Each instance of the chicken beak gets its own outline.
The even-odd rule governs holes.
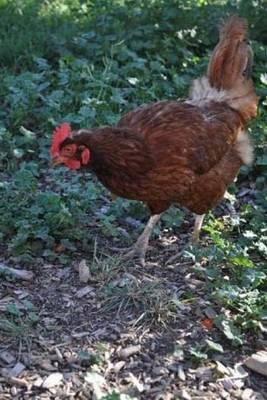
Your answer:
[[[53,158],[50,164],[51,167],[55,167],[56,166],[64,163],[64,159],[62,157],[58,156],[54,158]]]

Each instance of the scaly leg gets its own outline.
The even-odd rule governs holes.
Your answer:
[[[191,237],[191,241],[194,243],[197,243],[199,241],[199,237],[203,222],[205,215],[206,214],[201,214],[203,215],[196,215],[195,220],[193,232]]]
[[[161,214],[157,214],[150,217],[144,230],[135,243],[129,252],[122,257],[126,259],[137,258],[140,262],[143,267],[145,264],[145,257],[150,237],[153,230],[157,222],[159,221]]]
[[[199,240],[199,236],[203,222],[205,215],[206,214],[201,214],[203,215],[196,215],[195,218],[194,227],[193,231],[190,242],[197,243]],[[179,250],[179,252],[170,257],[167,261],[167,264],[170,264],[182,255],[183,252],[187,245],[186,243],[186,245],[182,247],[183,248]]]

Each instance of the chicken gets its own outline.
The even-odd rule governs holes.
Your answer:
[[[229,18],[221,29],[219,42],[212,55],[208,66],[207,75],[198,79],[193,82],[189,97],[186,101],[163,101],[143,106],[123,116],[116,126],[72,131],[68,124],[64,124],[55,130],[51,150],[52,164],[63,164],[72,169],[87,168],[94,172],[102,184],[114,194],[121,197],[144,202],[150,211],[151,216],[143,232],[132,249],[128,256],[138,257],[143,265],[151,233],[161,214],[173,204],[177,203],[197,214],[193,237],[198,238],[205,213],[217,205],[224,195],[227,188],[234,180],[242,164],[247,164],[252,161],[253,149],[245,128],[250,119],[256,116],[258,99],[254,91],[251,78],[252,52],[247,37],[247,22],[239,17],[234,16]]]

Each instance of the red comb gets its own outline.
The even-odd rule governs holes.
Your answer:
[[[71,127],[69,123],[63,123],[63,124],[56,128],[53,133],[52,143],[50,151],[52,157],[55,157],[57,154],[58,156],[59,148],[60,144],[67,138],[71,136]]]

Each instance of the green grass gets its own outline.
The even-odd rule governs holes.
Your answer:
[[[179,308],[180,300],[177,299],[175,293],[172,293],[170,289],[165,286],[163,281],[156,279],[153,280],[142,277],[138,278],[130,274],[126,274],[118,279],[106,284],[103,291],[104,297],[104,309],[109,312],[114,310],[118,313],[125,312],[126,310],[131,312],[138,311],[138,317],[135,324],[145,323],[150,324],[156,323],[165,324],[170,320],[175,320],[179,315]]]
[[[1,23],[0,28],[0,147],[0,236],[5,257],[27,266],[51,262],[69,263],[77,253],[93,258],[96,234],[107,240],[122,237],[119,229],[127,216],[142,222],[138,228],[129,227],[136,235],[147,217],[142,204],[120,200],[110,205],[103,197],[109,196],[88,174],[74,174],[62,168],[55,170],[49,169],[49,148],[52,129],[63,121],[70,121],[74,127],[87,127],[115,123],[123,113],[143,103],[185,96],[192,79],[204,73],[210,53],[217,39],[217,25],[221,18],[235,12],[248,18],[255,56],[254,79],[260,99],[259,115],[249,129],[255,144],[255,162],[251,168],[242,168],[237,184],[231,188],[232,201],[236,199],[237,188],[244,182],[253,189],[249,203],[241,206],[238,221],[215,220],[211,215],[205,223],[212,243],[206,248],[194,254],[196,272],[209,281],[208,290],[212,299],[230,311],[231,319],[241,333],[251,329],[256,331],[263,330],[266,319],[266,264],[267,164],[266,149],[267,127],[267,83],[266,72],[267,50],[266,28],[267,10],[262,0],[252,9],[245,0],[234,2],[221,1],[183,0],[126,1],[90,0],[11,1],[0,0]],[[150,304],[146,303],[142,285],[131,282],[127,287],[127,291],[111,288],[109,304],[135,304],[135,293],[151,311],[161,302],[152,295]],[[103,260],[95,264],[95,273],[106,278],[118,270],[117,262],[103,264]],[[163,218],[162,227],[173,228],[181,219],[180,210],[171,209]],[[64,246],[65,252],[57,252],[58,245]],[[152,287],[153,293],[161,291]],[[204,271],[203,262],[207,267]]]
[[[19,303],[11,302],[6,307],[5,312],[1,313],[0,318],[0,330],[4,336],[6,336],[20,343],[25,343],[29,348],[34,332],[34,328],[39,319],[36,308],[34,306],[30,301],[25,300]]]

